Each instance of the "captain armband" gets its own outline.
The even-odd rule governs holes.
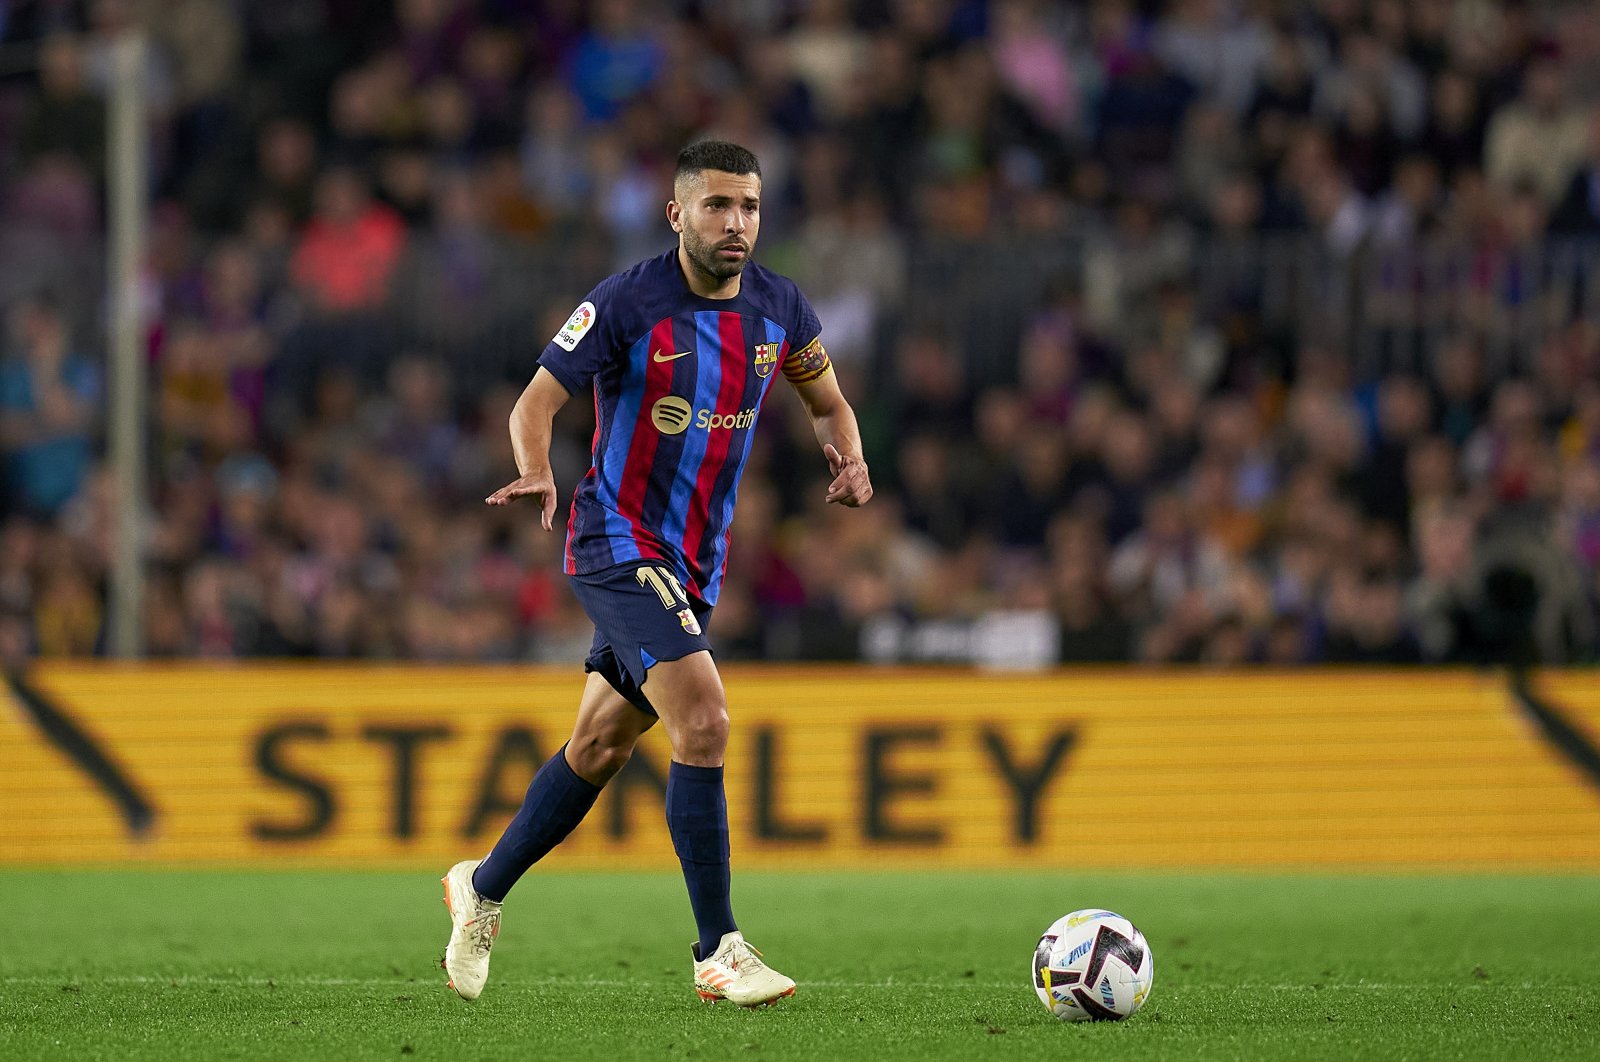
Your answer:
[[[831,362],[818,337],[797,352],[791,353],[782,366],[783,375],[793,384],[804,384],[819,379],[832,370]]]

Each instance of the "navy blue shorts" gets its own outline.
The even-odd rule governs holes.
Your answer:
[[[571,588],[597,629],[585,671],[598,673],[632,704],[651,715],[657,714],[643,691],[648,669],[657,662],[676,660],[711,647],[704,632],[712,608],[701,602],[691,601],[670,566],[660,561],[629,561],[593,574],[571,576]]]

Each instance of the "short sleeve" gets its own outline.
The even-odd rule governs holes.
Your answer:
[[[831,369],[831,364],[820,340],[821,324],[808,301],[796,286],[795,292],[796,322],[790,333],[790,345],[782,366],[783,376],[793,384],[806,384],[825,376]]]
[[[790,333],[790,349],[794,351],[803,350],[817,340],[821,331],[820,321],[805,295],[795,286],[795,300],[796,306],[794,326]]]
[[[610,278],[594,288],[572,313],[541,354],[538,364],[552,374],[571,395],[588,390],[592,380],[616,354],[616,316],[621,310],[612,296],[615,286]]]

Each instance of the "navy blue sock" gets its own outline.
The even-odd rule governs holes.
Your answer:
[[[729,828],[722,767],[691,766],[674,761],[670,765],[665,801],[669,831],[682,868],[699,936],[699,957],[704,959],[715,951],[723,935],[737,929],[731,909]]]
[[[528,789],[521,807],[492,850],[475,871],[472,885],[483,898],[501,902],[523,873],[564,839],[582,820],[593,805],[601,790],[575,773],[567,762],[564,746],[540,768]]]

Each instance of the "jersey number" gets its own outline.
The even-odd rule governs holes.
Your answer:
[[[646,565],[636,569],[636,579],[641,586],[648,586],[659,596],[664,608],[675,611],[689,604],[686,594],[680,582],[671,571],[660,567]]]

